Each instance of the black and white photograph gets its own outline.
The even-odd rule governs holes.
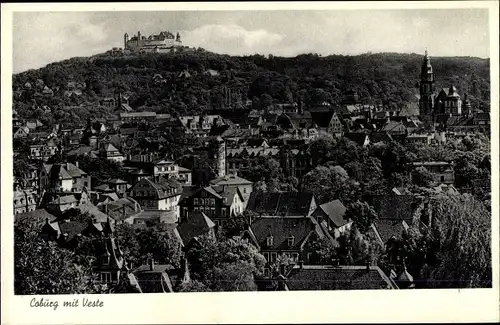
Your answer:
[[[44,295],[115,295],[242,292],[458,289],[493,289],[492,208],[492,165],[492,99],[490,39],[499,35],[491,32],[489,8],[334,10],[167,10],[168,4],[159,10],[59,11],[17,11],[12,14],[12,107],[2,107],[2,117],[11,118],[12,153],[2,151],[2,160],[12,157],[12,197],[1,206],[12,205],[13,229],[13,251],[12,267],[14,296],[34,296],[31,307],[45,306]]]

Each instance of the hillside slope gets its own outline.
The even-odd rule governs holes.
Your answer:
[[[215,109],[243,103],[248,99],[252,100],[254,108],[273,103],[284,103],[302,100],[309,108],[325,101],[338,105],[347,91],[357,90],[363,102],[383,105],[392,108],[417,101],[418,90],[417,86],[422,59],[422,55],[386,53],[351,56],[330,55],[326,57],[310,54],[289,58],[256,55],[242,57],[214,54],[203,50],[183,53],[118,56],[103,54],[87,58],[75,58],[50,64],[43,68],[13,75],[14,107],[21,116],[37,118],[49,123],[56,121],[79,123],[88,117],[103,116],[110,113],[109,109],[99,106],[100,101],[118,90],[129,96],[131,106],[137,110],[152,110],[176,114],[199,112],[205,108]],[[489,60],[469,57],[430,57],[436,76],[436,88],[456,86],[461,95],[467,92],[474,106],[489,111],[490,89]],[[68,89],[73,81],[85,82],[85,87],[80,94],[68,97]],[[44,85],[53,90],[55,95],[42,95]],[[47,115],[40,107],[47,104],[53,111]],[[32,85],[31,90],[26,87],[27,81]]]

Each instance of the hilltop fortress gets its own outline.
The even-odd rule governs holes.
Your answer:
[[[129,36],[126,32],[124,35],[124,49],[134,52],[169,52],[174,51],[176,47],[182,46],[182,43],[179,32],[175,35],[169,31],[162,31],[158,34],[153,34],[147,37],[141,35],[141,31],[138,31],[137,35],[135,35],[129,39]]]

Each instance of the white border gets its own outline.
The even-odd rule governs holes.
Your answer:
[[[317,2],[217,3],[123,3],[81,4],[2,4],[1,12],[2,68],[1,144],[2,154],[2,210],[2,261],[1,265],[2,283],[2,323],[10,324],[103,323],[216,323],[353,322],[469,322],[478,321],[491,322],[499,320],[499,228],[498,207],[499,151],[498,115],[499,109],[498,30],[499,4],[495,1],[458,1],[432,2]],[[104,308],[72,309],[59,307],[56,311],[44,308],[29,308],[31,297],[13,296],[13,268],[11,263],[13,259],[12,176],[11,110],[12,102],[11,74],[12,68],[12,11],[137,11],[160,10],[276,10],[333,9],[337,10],[368,9],[427,9],[462,8],[489,8],[490,37],[492,137],[492,213],[493,289],[455,290],[305,292],[269,293],[207,293],[128,295],[110,295],[88,296],[93,299],[99,297],[105,304]],[[66,298],[70,300],[74,296],[45,296],[61,301]]]

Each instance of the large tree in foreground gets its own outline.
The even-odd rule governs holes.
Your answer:
[[[421,265],[421,277],[427,280],[426,286],[444,288],[450,287],[457,288],[468,288],[491,287],[492,276],[491,253],[491,212],[490,208],[469,194],[450,196],[444,195],[437,198],[432,204],[432,223],[430,229],[422,229],[417,232],[413,232],[411,237],[406,240],[409,252],[409,258],[415,259],[410,262],[414,265]]]
[[[34,228],[23,231],[15,230],[15,245],[14,249],[15,263],[14,286],[15,294],[24,295],[47,294],[69,294],[102,293],[102,288],[97,284],[95,276],[93,275],[89,264],[83,265],[75,263],[75,254],[68,250],[58,247],[55,243],[45,242]]]

